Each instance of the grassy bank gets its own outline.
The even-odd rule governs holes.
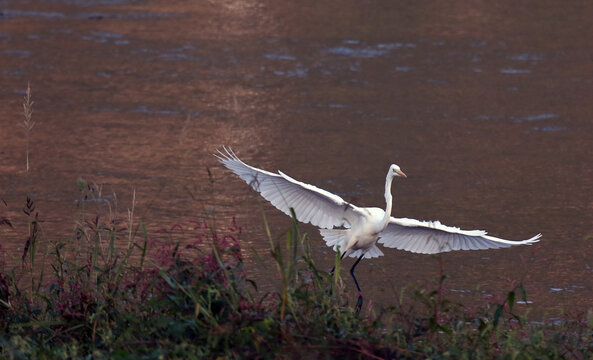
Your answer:
[[[241,229],[234,221],[222,228],[212,229],[208,218],[192,223],[192,238],[173,237],[172,233],[189,234],[180,224],[149,234],[142,224],[135,224],[132,209],[125,218],[82,214],[70,243],[46,243],[32,199],[27,199],[29,236],[20,254],[22,265],[10,268],[0,263],[0,357],[12,359],[97,358],[312,358],[469,358],[500,359],[563,358],[587,359],[593,356],[593,314],[546,323],[528,322],[512,310],[516,300],[526,296],[521,285],[505,295],[500,303],[469,309],[455,304],[443,296],[444,276],[436,289],[417,289],[405,300],[377,312],[366,310],[358,316],[344,295],[340,280],[317,268],[311,257],[307,236],[300,234],[296,223],[281,239],[270,239],[271,254],[276,263],[282,286],[279,291],[266,294],[257,293],[253,282],[246,278],[239,240]],[[96,193],[89,184],[81,184],[82,200]],[[4,216],[0,226],[10,230],[12,221]],[[1,248],[2,252],[14,254],[15,249]]]
[[[43,228],[43,215],[37,212],[33,198],[25,194],[21,205],[0,201],[0,238],[10,233],[27,235],[19,249],[0,247],[0,259],[19,259],[17,265],[0,261],[0,358],[17,359],[109,358],[114,359],[290,358],[439,359],[549,359],[563,358],[588,359],[593,357],[593,313],[582,313],[549,322],[529,322],[515,311],[514,304],[528,296],[520,284],[494,302],[467,308],[448,299],[445,291],[446,278],[443,274],[435,289],[411,290],[387,309],[365,309],[357,315],[341,283],[338,256],[335,277],[318,268],[312,259],[308,236],[300,233],[296,221],[288,232],[279,238],[269,237],[271,255],[276,264],[281,285],[278,291],[264,294],[256,291],[258,285],[246,277],[240,240],[241,227],[229,218],[224,226],[214,227],[209,215],[185,225],[175,224],[151,232],[136,218],[133,199],[126,214],[119,217],[108,201],[102,203],[101,188],[81,180],[79,184],[80,197],[73,221],[75,225],[71,238],[60,241],[50,241]],[[15,229],[16,220],[5,216],[5,209],[22,205],[25,228]],[[35,124],[31,117],[32,102],[29,91],[25,100],[23,127],[28,134]],[[27,144],[27,172],[29,168]]]

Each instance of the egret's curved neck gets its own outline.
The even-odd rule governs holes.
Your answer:
[[[391,172],[386,176],[385,191],[386,207],[384,217],[382,222],[383,228],[384,229],[387,225],[389,222],[391,215],[393,198],[391,193],[391,189],[392,181],[394,177]]]

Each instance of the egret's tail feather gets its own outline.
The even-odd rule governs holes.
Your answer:
[[[375,243],[373,246],[364,252],[364,256],[363,258],[368,259],[382,256],[385,254],[377,247]],[[359,250],[352,251],[350,252],[349,257],[357,258],[363,255],[363,250],[361,249],[357,249]]]
[[[319,229],[320,233],[325,241],[327,246],[332,247],[334,251],[337,251],[338,246],[343,254],[346,250],[347,242],[347,230],[341,229]]]
[[[383,256],[384,254],[377,246],[375,243],[365,254],[365,258],[371,258]]]
[[[351,249],[347,249],[348,241],[348,229],[319,229],[320,233],[325,241],[327,246],[332,247],[335,252],[339,247],[342,254],[346,253],[347,256],[355,258],[359,257],[363,253],[362,249],[355,250]],[[379,257],[384,255],[382,251],[375,245],[374,245],[364,253],[364,258],[370,258]]]

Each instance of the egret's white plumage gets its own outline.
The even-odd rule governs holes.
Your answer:
[[[524,241],[511,241],[487,235],[483,230],[465,230],[444,225],[437,221],[420,221],[412,219],[391,217],[392,199],[391,184],[394,177],[407,177],[397,165],[391,165],[386,178],[385,189],[386,209],[371,207],[358,207],[327,191],[296,180],[279,171],[277,174],[253,167],[244,163],[229,149],[223,147],[224,152],[219,151],[218,159],[277,208],[290,216],[290,207],[294,209],[296,216],[299,221],[321,227],[320,232],[327,244],[335,250],[339,248],[344,256],[359,257],[351,270],[359,292],[360,288],[353,273],[354,268],[362,258],[372,258],[384,255],[377,245],[425,254],[432,254],[457,250],[471,250],[505,248],[515,245],[529,245],[538,241],[540,234]],[[363,302],[360,297],[359,305]]]

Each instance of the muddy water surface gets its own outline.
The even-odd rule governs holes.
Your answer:
[[[509,280],[524,280],[532,307],[543,313],[576,305],[591,308],[593,296],[593,106],[590,98],[593,91],[593,5],[575,0],[558,7],[554,1],[528,1],[508,6],[461,1],[443,8],[436,2],[344,1],[77,1],[4,1],[0,2],[0,196],[8,205],[0,210],[14,222],[15,230],[1,230],[3,261],[11,264],[21,251],[26,227],[21,211],[27,191],[33,195],[49,241],[69,240],[80,206],[76,182],[81,178],[103,187],[99,198],[90,205],[104,209],[117,201],[119,212],[125,215],[135,188],[137,201],[136,212],[152,230],[190,223],[213,208],[218,222],[225,224],[235,215],[243,230],[242,246],[268,256],[261,209],[268,215],[273,232],[279,235],[291,224],[287,218],[262,202],[246,185],[219,165],[211,155],[222,144],[230,145],[246,162],[268,170],[279,169],[300,180],[320,186],[362,206],[382,206],[384,175],[390,163],[398,163],[409,177],[394,184],[394,216],[433,220],[470,229],[485,229],[495,236],[521,240],[540,232],[545,235],[539,245],[495,251],[452,253],[437,258],[385,249],[385,257],[361,263],[358,272],[364,290],[376,304],[388,305],[398,297],[401,288],[411,284],[436,284],[441,261],[452,295],[469,301],[509,289]],[[22,120],[21,103],[28,81],[33,89],[35,126],[30,135],[31,171],[25,176],[25,132],[16,124]],[[314,227],[302,227],[312,235],[320,265],[330,267],[333,252],[325,248]],[[272,266],[253,260],[247,251],[250,275],[266,284]]]

